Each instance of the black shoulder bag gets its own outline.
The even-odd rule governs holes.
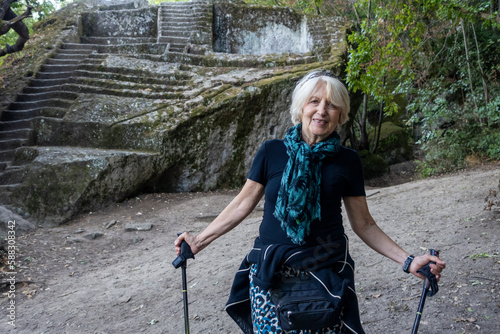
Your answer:
[[[277,312],[278,322],[281,328],[286,331],[297,330],[312,330],[322,328],[332,327],[336,325],[340,322],[340,316],[342,300],[335,303],[326,297],[327,291],[319,286],[309,275],[295,277],[288,277],[280,276],[271,290],[271,299],[277,308]]]

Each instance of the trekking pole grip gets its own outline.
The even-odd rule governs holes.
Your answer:
[[[175,269],[176,269],[186,264],[188,258],[189,259],[193,259],[195,258],[189,245],[185,240],[183,240],[180,246],[181,248],[181,252],[177,257],[172,263]],[[179,236],[183,233],[179,233],[177,235]]]

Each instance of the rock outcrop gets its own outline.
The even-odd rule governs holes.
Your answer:
[[[42,225],[61,224],[78,212],[97,209],[142,191],[203,191],[224,187],[240,186],[244,180],[254,154],[264,140],[283,136],[290,124],[288,112],[290,92],[297,79],[312,68],[323,68],[337,72],[342,60],[343,30],[339,18],[307,17],[284,8],[248,6],[238,2],[194,0],[182,3],[164,3],[153,7],[144,2],[132,2],[119,4],[80,2],[64,9],[38,30],[40,35],[64,19],[64,26],[55,32],[56,37],[40,56],[44,60],[35,62],[11,90],[2,92],[0,131],[0,203]],[[72,13],[74,19],[63,18],[64,13]]]

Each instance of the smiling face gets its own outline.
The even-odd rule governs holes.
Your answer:
[[[327,138],[338,127],[341,111],[329,101],[325,81],[318,81],[311,94],[307,100],[302,110],[302,115],[299,117],[302,124],[302,137],[307,144],[311,146]]]

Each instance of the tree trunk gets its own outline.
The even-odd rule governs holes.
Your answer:
[[[470,63],[467,45],[465,30],[465,25],[464,27],[463,19],[460,19],[460,24],[462,28],[463,37],[464,39],[464,45],[468,72],[470,84],[471,96],[476,109],[478,109],[478,107],[475,101],[474,91],[473,86],[471,71],[470,67]]]
[[[10,7],[6,7],[7,2],[10,5],[13,1],[9,0],[2,3],[0,9],[0,19],[4,21],[0,32],[0,36],[6,33],[12,28],[18,35],[15,45],[11,46],[7,44],[5,48],[0,50],[0,58],[8,54],[17,52],[21,51],[29,38],[29,30],[22,20],[30,16],[31,16],[32,7],[28,6],[26,11],[22,14],[18,16],[14,13]]]
[[[383,107],[384,105],[383,100],[380,104],[379,113],[379,117],[377,127],[375,131],[374,142],[371,152],[374,153],[376,152],[380,138],[381,129],[383,117]],[[385,83],[385,78],[384,81]]]
[[[484,72],[481,63],[480,52],[476,34],[473,22],[471,25],[473,30],[474,38],[476,46],[478,61],[478,66],[480,70],[481,78],[483,87],[483,91],[485,102],[487,105],[489,102],[488,89],[486,84]]]
[[[369,147],[369,141],[366,126],[367,113],[368,99],[368,95],[364,93],[363,100],[363,111],[360,120],[359,124],[360,136],[360,145],[359,149],[361,150],[368,149]]]
[[[362,102],[362,95],[359,90],[357,93],[350,92],[350,106],[349,119],[345,124],[340,127],[339,134],[341,138],[341,143],[345,146],[348,140],[352,149],[358,150],[359,145],[355,134],[354,127],[354,122],[360,106]]]

